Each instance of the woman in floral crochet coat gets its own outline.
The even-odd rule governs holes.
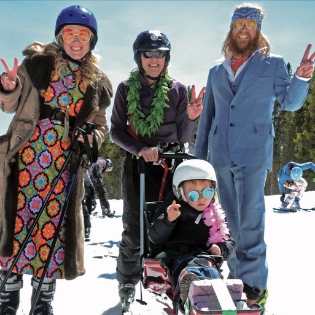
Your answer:
[[[66,158],[78,127],[83,127],[86,122],[94,123],[93,135],[89,135],[90,146],[100,146],[104,140],[106,132],[106,109],[109,105],[112,94],[111,83],[103,72],[97,67],[97,58],[92,52],[97,41],[97,24],[94,14],[86,8],[76,5],[63,9],[57,18],[55,30],[56,41],[48,44],[33,43],[23,51],[24,59],[19,66],[16,57],[12,71],[3,59],[1,60],[6,72],[1,75],[0,96],[1,109],[6,112],[15,114],[6,134],[0,137],[0,281],[4,279],[30,227],[46,198],[51,186]],[[23,274],[32,275],[33,292],[37,287],[44,268],[63,206],[67,196],[71,177],[78,158],[78,154],[72,154],[70,163],[66,167],[57,183],[37,224],[0,295],[0,314],[16,314],[19,304],[19,297]],[[83,260],[84,232],[81,202],[84,194],[83,181],[84,170],[80,166],[73,188],[69,204],[43,284],[33,314],[53,315],[51,304],[54,295],[56,279],[73,279],[85,273]],[[83,141],[82,134],[77,139]]]

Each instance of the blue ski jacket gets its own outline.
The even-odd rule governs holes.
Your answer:
[[[292,167],[299,167],[303,170],[302,171],[306,170],[311,169],[315,172],[315,164],[312,162],[301,163],[297,163],[292,161],[288,163],[281,168],[278,173],[278,186],[281,194],[285,192],[285,190],[284,185],[286,181],[290,182],[294,182],[291,177],[290,175]]]

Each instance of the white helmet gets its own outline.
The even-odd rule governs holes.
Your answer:
[[[204,160],[196,159],[189,159],[179,164],[174,173],[173,180],[173,191],[175,195],[178,199],[182,199],[186,201],[183,194],[181,185],[184,181],[201,179],[202,180],[209,180],[213,182],[215,189],[217,180],[215,172],[213,166],[208,162]]]

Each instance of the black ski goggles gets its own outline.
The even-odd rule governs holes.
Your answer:
[[[157,58],[162,58],[166,56],[166,52],[164,51],[142,51],[141,54],[142,54],[144,58],[152,58],[154,56]]]

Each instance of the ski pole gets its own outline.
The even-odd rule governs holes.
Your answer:
[[[144,215],[145,195],[145,165],[143,157],[140,157],[138,162],[140,178],[140,230],[140,261],[141,267],[142,263],[143,257],[145,253],[144,236],[145,236],[144,231]],[[142,291],[142,287],[140,284],[140,299],[136,299],[136,301],[140,303],[141,305],[145,305],[147,304],[144,300],[143,302]],[[142,267],[140,269],[140,278],[142,278]]]
[[[82,161],[83,155],[86,151],[85,148],[89,143],[86,135],[91,133],[94,128],[94,125],[90,123],[85,123],[86,127],[86,132],[80,128],[78,128],[79,135],[83,135],[84,139],[84,144],[80,145],[80,152],[75,168],[74,172],[73,172],[68,192],[67,197],[63,206],[58,223],[54,236],[53,241],[50,247],[49,253],[39,282],[31,303],[31,309],[29,315],[33,315],[35,308],[40,292],[43,283],[53,252],[55,246],[61,229],[62,224],[70,199],[71,195],[80,165]],[[76,147],[78,143],[77,137],[75,145]]]
[[[140,157],[139,162],[140,184],[140,260],[141,260],[145,250],[144,245],[144,213],[145,193],[145,165],[143,157]]]
[[[2,281],[0,287],[0,291],[1,293],[7,281],[11,275],[13,269],[21,255],[33,231],[49,200],[51,195],[57,184],[65,168],[69,162],[72,155],[75,151],[77,147],[77,142],[78,142],[77,138],[75,138],[69,150],[68,156],[67,157],[64,163],[60,169],[56,178],[53,180],[52,185],[49,191],[46,196],[46,198],[41,206],[41,207],[30,228],[22,244],[21,245],[19,250],[6,274],[6,275]]]

